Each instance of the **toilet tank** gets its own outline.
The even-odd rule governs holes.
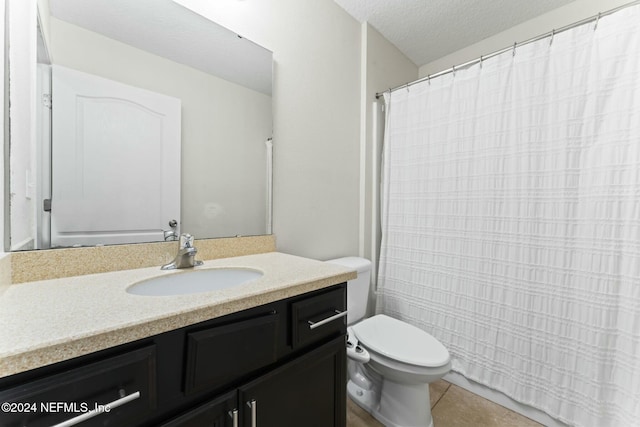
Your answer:
[[[364,318],[366,314],[370,285],[371,263],[369,260],[358,257],[342,257],[344,258],[333,259],[326,262],[343,266],[357,271],[357,278],[347,282],[347,324],[350,325]]]

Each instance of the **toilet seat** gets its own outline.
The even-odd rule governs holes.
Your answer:
[[[414,326],[385,315],[377,315],[360,322],[352,327],[358,341],[366,348],[396,361],[408,364],[424,367],[440,367],[448,364],[450,360],[449,352],[436,338],[424,331]]]

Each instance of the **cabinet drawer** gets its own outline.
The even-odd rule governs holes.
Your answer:
[[[277,338],[279,314],[274,310],[266,314],[246,320],[214,327],[202,331],[187,333],[187,345],[185,393],[189,394],[208,389],[217,389],[260,368],[269,365],[277,360]]]
[[[291,307],[292,315],[292,344],[294,348],[313,343],[326,338],[335,336],[344,333],[346,326],[346,290],[343,284],[339,288],[292,303]]]
[[[106,359],[0,391],[0,402],[13,402],[17,411],[3,412],[1,426],[6,427],[28,427],[51,426],[77,417],[95,415],[89,411],[96,410],[95,416],[77,423],[82,426],[130,426],[149,415],[156,407],[156,376],[155,347],[154,345]],[[105,411],[99,414],[101,407]]]

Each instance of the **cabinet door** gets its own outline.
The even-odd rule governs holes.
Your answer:
[[[237,407],[237,391],[233,391],[195,408],[184,414],[160,426],[161,427],[234,427],[234,417],[239,418]]]
[[[277,346],[279,313],[274,310],[250,319],[209,328],[204,330],[187,334],[187,351],[185,379],[185,393],[191,394],[224,386],[241,377],[277,361]]]
[[[346,423],[346,363],[345,340],[342,336],[296,359],[240,388],[239,393],[239,403],[243,410],[242,427],[258,426],[263,427],[344,427]]]

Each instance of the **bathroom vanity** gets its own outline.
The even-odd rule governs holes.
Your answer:
[[[210,426],[313,427],[344,426],[346,422],[346,374],[345,339],[346,281],[352,273],[330,268],[322,273],[322,263],[281,254],[263,254],[208,262],[212,267],[225,262],[255,261],[262,258],[264,278],[226,292],[214,292],[187,297],[153,298],[145,304],[162,306],[173,299],[176,306],[194,304],[192,310],[178,309],[180,314],[170,314],[173,324],[187,318],[187,325],[59,361],[27,370],[2,366],[7,373],[10,369],[22,371],[0,378],[0,402],[5,403],[0,418],[1,426],[50,426],[76,418],[79,426]],[[149,332],[167,321],[156,316],[156,320],[140,319],[139,326]],[[156,310],[144,306],[146,297],[128,296],[138,302],[142,313]],[[298,263],[299,269],[288,276],[286,264]],[[101,340],[87,336],[84,344],[90,347]],[[82,422],[90,410],[105,411]],[[37,364],[35,353],[23,352],[26,358]],[[194,314],[211,318],[192,323]],[[110,342],[114,332],[105,332],[105,341]],[[39,358],[46,359],[46,347],[42,346]],[[132,283],[113,286],[121,291]],[[136,330],[130,325],[116,333]],[[205,313],[230,311],[223,315]],[[305,277],[305,271],[315,278]]]

